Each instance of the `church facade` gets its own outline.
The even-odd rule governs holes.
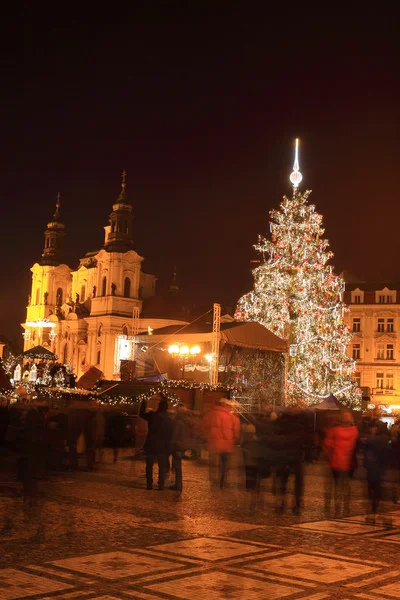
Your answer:
[[[46,229],[43,253],[39,262],[33,265],[31,293],[28,300],[26,320],[23,324],[24,351],[40,344],[58,355],[58,361],[70,367],[78,378],[92,366],[98,367],[106,379],[121,379],[121,366],[134,365],[135,353],[135,336],[141,332],[183,322],[168,318],[142,318],[143,301],[155,296],[156,276],[145,273],[142,269],[143,257],[138,254],[134,248],[132,227],[133,223],[132,207],[126,196],[126,176],[123,172],[121,192],[113,205],[105,231],[104,247],[96,252],[90,252],[80,259],[78,267],[75,271],[62,261],[65,233],[60,214],[60,195],[57,199],[56,210]]]

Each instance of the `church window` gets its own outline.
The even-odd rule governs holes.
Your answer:
[[[65,344],[64,348],[63,359],[63,363],[66,364],[68,360],[68,344]]]
[[[62,306],[63,300],[63,292],[62,288],[58,288],[57,290],[56,297],[56,305],[58,306]]]
[[[101,337],[102,333],[102,324],[100,324],[98,330],[98,337]]]
[[[102,284],[102,296],[104,296],[106,295],[107,283],[107,278],[105,277],[103,277]]]
[[[35,299],[36,297],[35,304],[38,305],[39,305],[40,297],[40,290],[38,287],[36,291],[36,295]]]
[[[98,350],[97,353],[97,363],[95,363],[99,365],[100,364],[101,356],[101,350]]]
[[[124,325],[122,331],[122,335],[127,336],[128,336],[128,329],[126,325]]]
[[[114,233],[115,231],[115,221],[112,221],[111,224],[111,233]]]
[[[119,232],[121,231],[121,225],[119,221],[117,222],[116,231]]]
[[[124,281],[124,297],[129,298],[130,298],[131,281],[129,277],[126,277]]]
[[[125,221],[125,225],[124,229],[125,233],[128,233],[128,223],[129,222]]]
[[[82,304],[85,300],[85,285],[82,285],[81,287],[80,302],[82,302]]]

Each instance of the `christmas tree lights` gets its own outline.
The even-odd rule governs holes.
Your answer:
[[[360,408],[360,399],[351,376],[355,368],[355,361],[345,353],[352,336],[343,319],[347,307],[343,302],[344,280],[335,274],[331,266],[327,264],[334,254],[328,250],[329,243],[323,236],[322,217],[308,201],[311,192],[300,193],[298,186],[302,178],[299,171],[296,143],[296,158],[291,180],[293,184],[292,198],[284,197],[279,210],[271,210],[270,235],[268,239],[260,236],[255,248],[262,256],[261,264],[253,270],[254,280],[254,289],[239,300],[235,316],[237,320],[257,321],[280,337],[289,341],[290,351],[286,385],[286,397],[290,404],[302,403],[312,405],[333,394],[350,408]]]

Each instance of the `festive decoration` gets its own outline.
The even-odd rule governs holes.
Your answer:
[[[62,368],[59,368],[55,374],[53,380],[54,378],[54,382],[57,387],[65,387],[67,382],[67,378],[66,374]]]
[[[249,405],[253,405],[258,408],[261,405],[269,405],[274,406],[278,404],[282,404],[282,397],[285,365],[284,364],[284,355],[278,352],[260,351],[252,349],[236,348],[232,357],[233,361],[236,365],[229,373],[229,381],[233,383],[236,388],[234,392],[236,396],[239,391],[243,393]]]
[[[50,372],[51,370],[51,368],[50,363],[46,363],[43,371],[42,380],[42,384],[46,386],[50,386],[52,381],[52,377]]]
[[[11,353],[10,352],[6,358],[4,358],[0,359],[0,364],[6,373],[9,377],[13,377],[15,367],[16,367],[18,359],[18,357],[17,357]]]
[[[349,407],[356,408],[360,407],[360,399],[356,392],[356,385],[351,378],[356,362],[345,354],[352,335],[342,320],[346,307],[342,300],[344,288],[344,280],[335,274],[327,263],[333,255],[328,249],[328,241],[323,238],[322,218],[308,202],[309,192],[301,193],[296,185],[301,181],[296,147],[296,157],[292,181],[294,185],[292,199],[284,197],[279,210],[272,210],[270,227],[271,239],[260,239],[255,247],[264,260],[254,270],[254,289],[239,300],[235,316],[237,320],[258,321],[281,338],[288,339],[290,343],[289,365],[286,386],[287,401],[291,404],[302,402],[311,405],[332,394]]]

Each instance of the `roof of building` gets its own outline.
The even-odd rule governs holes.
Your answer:
[[[278,352],[286,352],[288,348],[288,342],[280,338],[259,323],[254,322],[239,322],[221,323],[220,328],[220,337],[221,341],[231,345],[262,350],[266,350]],[[185,342],[196,342],[198,336],[202,336],[203,342],[212,340],[213,324],[196,321],[186,325],[173,325],[153,330],[150,334],[141,334],[137,337],[139,341],[146,344],[158,342],[158,338],[166,338],[166,342],[172,342],[171,336],[179,333],[179,337]]]
[[[346,283],[345,288],[346,291],[352,291],[356,289],[359,289],[363,291],[378,291],[382,290],[386,288],[390,290],[400,290],[400,281],[386,281],[368,282],[364,282],[360,281],[358,282]]]

